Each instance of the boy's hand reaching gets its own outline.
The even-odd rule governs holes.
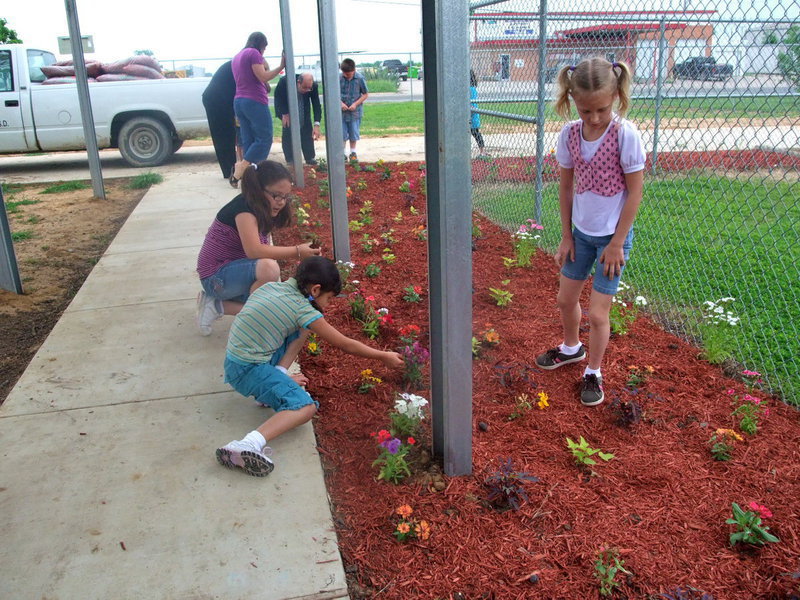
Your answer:
[[[384,352],[384,356],[380,359],[386,367],[395,368],[399,369],[404,367],[405,362],[400,354],[396,352]]]

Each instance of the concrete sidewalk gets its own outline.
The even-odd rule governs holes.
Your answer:
[[[0,409],[0,531],[0,598],[97,599],[330,599],[347,597],[346,583],[312,427],[308,424],[274,441],[275,471],[267,478],[253,478],[217,465],[215,448],[240,437],[265,420],[270,412],[233,392],[222,380],[222,362],[230,318],[217,322],[210,338],[200,337],[194,322],[195,295],[199,289],[194,266],[201,241],[217,210],[232,197],[232,189],[212,170],[189,177],[175,173],[147,193],[82,287]]]

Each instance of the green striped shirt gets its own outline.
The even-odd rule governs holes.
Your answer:
[[[302,328],[308,328],[311,323],[322,316],[299,290],[295,279],[291,278],[284,282],[274,282],[263,285],[251,294],[241,311],[236,316],[231,327],[227,347],[227,353],[233,360],[246,363],[269,363],[274,353],[284,344],[286,337]]]

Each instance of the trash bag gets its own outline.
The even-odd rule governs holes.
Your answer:
[[[122,70],[124,74],[136,76],[151,79],[164,79],[164,77],[159,70],[140,64],[130,64],[125,66]]]

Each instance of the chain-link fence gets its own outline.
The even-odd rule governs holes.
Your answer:
[[[644,198],[635,223],[634,251],[622,279],[649,301],[648,310],[669,329],[692,338],[715,360],[727,359],[731,370],[746,368],[763,372],[767,385],[793,403],[800,403],[800,326],[800,189],[797,182],[800,157],[798,92],[800,88],[800,0],[757,0],[753,3],[673,2],[655,3],[661,11],[641,11],[616,4],[612,13],[593,3],[577,1],[550,2],[545,13],[531,12],[531,2],[513,1],[472,3],[470,49],[474,79],[472,128],[480,121],[473,143],[474,208],[512,231],[531,217],[544,226],[543,247],[552,252],[559,244],[558,168],[553,151],[564,123],[552,109],[560,69],[594,56],[627,63],[633,76],[631,107],[627,116],[640,131],[647,154]],[[734,326],[702,320],[706,303],[727,297],[736,298],[725,307],[741,319]]]

